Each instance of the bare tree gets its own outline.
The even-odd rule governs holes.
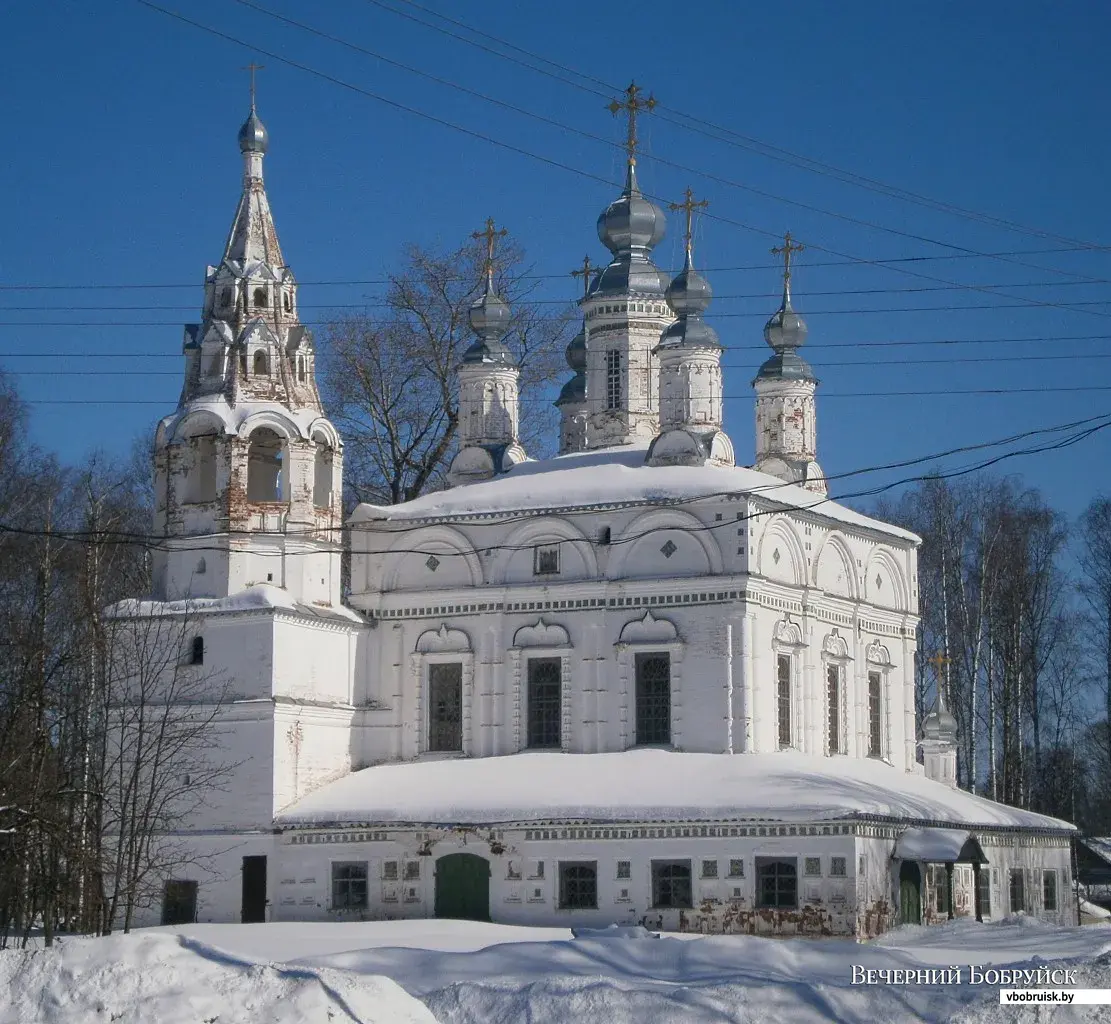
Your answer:
[[[1078,526],[1076,556],[1080,571],[1079,590],[1085,602],[1087,631],[1096,657],[1105,727],[1098,735],[1102,738],[1105,749],[1101,751],[1101,759],[1111,770],[1111,499],[1100,497],[1092,501],[1080,518]],[[1111,782],[1111,773],[1103,777]]]
[[[325,370],[323,382],[330,414],[345,437],[345,483],[353,500],[395,504],[441,486],[457,430],[458,406],[455,369],[472,338],[467,312],[483,286],[484,245],[469,244],[450,252],[410,247],[401,272],[391,276],[381,315],[366,313],[338,318],[325,328],[322,349]],[[495,286],[514,312],[506,340],[521,366],[521,425],[524,445],[534,454],[544,454],[550,447],[556,418],[546,389],[565,371],[564,353],[573,307],[540,303],[533,298],[537,282],[529,277],[521,247],[512,241],[502,244],[495,263]]]

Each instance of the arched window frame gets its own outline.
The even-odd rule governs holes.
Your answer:
[[[865,752],[867,756],[890,762],[891,758],[891,733],[890,678],[894,666],[888,648],[875,639],[866,649],[866,682],[864,703],[865,735]],[[880,707],[879,711],[880,725],[879,748],[878,752],[871,752],[871,737],[870,677],[874,673],[880,676]]]
[[[823,640],[822,653],[822,694],[823,724],[822,729],[824,753],[828,756],[842,755],[848,753],[850,734],[847,711],[848,707],[847,692],[852,660],[847,643],[839,634],[838,628],[834,628]],[[836,680],[836,692],[833,696],[837,707],[831,707],[830,688]],[[836,727],[836,736],[831,732],[831,725]]]
[[[512,749],[519,751],[527,748],[528,704],[528,661],[534,658],[558,658],[560,662],[560,750],[567,751],[573,749],[571,738],[571,674],[570,659],[573,649],[567,629],[560,625],[546,622],[541,616],[536,623],[519,628],[514,635],[510,656],[510,664],[513,682],[514,730]]]
[[[440,759],[471,756],[473,746],[471,738],[474,682],[474,654],[470,638],[463,630],[441,623],[439,629],[425,631],[418,638],[410,659],[411,692],[416,695],[412,720],[416,730],[416,754],[429,759]],[[430,709],[430,666],[436,664],[448,664],[461,663],[461,749],[457,751],[429,751]]]
[[[622,629],[615,647],[618,670],[622,749],[627,749],[636,746],[636,660],[637,654],[668,653],[670,674],[670,748],[681,749],[683,742],[683,723],[681,714],[683,685],[683,657],[686,646],[672,620],[655,616],[647,609],[642,617],[629,620]]]

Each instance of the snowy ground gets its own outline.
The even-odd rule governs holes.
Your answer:
[[[515,1024],[526,1021],[586,1024],[714,1024],[745,1022],[876,1024],[880,1022],[1111,1021],[1111,1006],[1039,1009],[998,1005],[998,986],[853,986],[852,965],[881,969],[967,965],[1070,967],[1078,970],[1076,988],[1111,988],[1111,924],[1062,929],[1019,920],[987,926],[964,921],[938,927],[901,929],[874,943],[691,936],[642,937],[586,935],[574,939],[569,931],[449,921],[380,922],[327,924],[208,925],[148,930],[128,936],[63,941],[59,949],[0,952],[0,1022],[24,1024],[249,1024],[326,1024],[331,1021],[367,1024]]]

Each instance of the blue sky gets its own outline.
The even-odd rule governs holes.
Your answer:
[[[601,143],[488,103],[292,27],[234,0],[165,0],[164,6],[250,44],[246,49],[128,0],[90,4],[45,1],[8,10],[0,50],[5,99],[5,157],[0,163],[0,358],[32,405],[34,439],[71,460],[94,446],[121,453],[178,400],[181,323],[196,319],[205,265],[218,259],[238,194],[241,170],[235,135],[248,107],[245,63],[259,59],[259,110],[272,135],[265,173],[285,256],[299,277],[304,318],[377,299],[381,285],[321,283],[379,281],[408,242],[454,246],[492,214],[523,242],[550,299],[573,298],[578,287],[567,274],[587,252],[601,260],[594,219],[620,188],[620,126],[603,107],[610,90],[635,79],[653,92],[667,115],[644,119],[641,182],[646,191],[675,201],[688,184],[712,203],[697,229],[696,259],[715,287],[714,322],[725,345],[727,427],[743,462],[753,457],[751,379],[763,357],[761,327],[777,304],[778,276],[767,250],[787,228],[806,245],[794,277],[796,305],[810,323],[809,358],[819,373],[819,457],[829,475],[1105,413],[1111,391],[1050,391],[1108,386],[1111,347],[1111,252],[1073,243],[1108,244],[1106,189],[1111,173],[1105,44],[1111,23],[1105,3],[902,2],[678,5],[651,0],[618,9],[572,0],[557,4],[420,2],[589,77],[585,90],[539,74],[392,13],[437,20],[404,0],[250,1],[408,65],[610,141]],[[1111,444],[1109,429],[1067,449],[1005,462],[1073,516],[1103,487]],[[689,114],[747,138],[1035,231],[1020,231],[885,196],[674,124]],[[257,53],[265,49],[355,86],[582,172],[560,168],[440,125]],[[678,267],[682,229],[674,216],[657,262]],[[1033,389],[988,397],[951,393],[984,388]],[[865,486],[851,477],[835,493]]]

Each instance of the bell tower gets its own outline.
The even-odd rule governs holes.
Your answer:
[[[243,161],[242,191],[220,262],[206,270],[201,322],[184,327],[184,384],[177,409],[158,424],[155,443],[155,533],[160,539],[153,557],[155,597],[165,600],[229,596],[257,582],[285,588],[295,601],[323,606],[339,606],[342,538],[342,445],[334,426],[324,417],[315,377],[315,353],[311,335],[299,321],[296,280],[283,259],[263,180],[263,164],[270,138],[256,111],[252,69],[251,108],[237,138]]]

